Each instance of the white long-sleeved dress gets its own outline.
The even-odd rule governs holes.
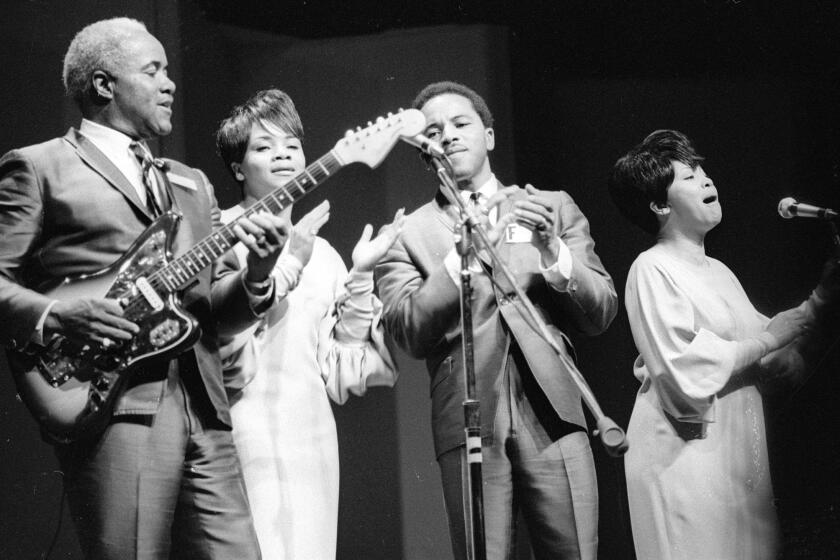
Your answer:
[[[642,253],[631,267],[626,288],[626,305],[634,339],[640,354],[634,365],[634,374],[641,383],[628,428],[629,449],[625,463],[631,521],[637,557],[643,559],[728,560],[773,559],[778,549],[778,528],[769,470],[762,399],[747,370],[733,377],[738,359],[738,342],[763,332],[769,319],[756,311],[733,273],[718,260],[708,258],[701,264],[687,262],[658,245]],[[796,360],[778,361],[777,367],[795,367]]]
[[[267,560],[334,560],[336,553],[339,483],[339,461],[336,427],[329,400],[343,404],[351,392],[360,395],[372,385],[393,385],[397,373],[385,343],[380,322],[381,305],[372,292],[372,274],[348,273],[340,255],[323,238],[316,238],[311,259],[298,277],[281,269],[288,264],[288,255],[281,256],[274,273],[279,285],[276,300],[261,322],[226,346],[222,353],[227,365],[226,380],[229,388],[234,439],[242,465],[246,487],[263,558]],[[239,205],[224,212],[223,221],[228,222],[243,212]],[[245,249],[240,245],[235,249],[244,262]],[[292,284],[287,294],[283,288],[290,279]]]

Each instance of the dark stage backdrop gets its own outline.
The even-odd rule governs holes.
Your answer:
[[[606,196],[606,175],[617,157],[655,128],[678,128],[695,139],[721,195],[725,220],[708,238],[708,252],[731,266],[758,308],[769,315],[801,301],[815,284],[830,242],[821,224],[778,219],[774,205],[787,195],[838,208],[837,61],[831,60],[791,72],[795,64],[732,72],[732,64],[716,65],[715,56],[739,56],[739,45],[711,50],[703,67],[655,66],[588,65],[575,45],[545,31],[529,35],[502,26],[448,25],[334,39],[304,40],[211,23],[195,2],[142,2],[25,3],[6,9],[2,25],[0,108],[0,152],[57,136],[78,121],[78,113],[61,95],[61,58],[73,34],[86,23],[119,14],[143,19],[166,46],[177,88],[174,133],[157,147],[158,153],[183,160],[208,172],[223,206],[235,203],[239,194],[214,152],[212,133],[230,108],[257,89],[279,87],[293,95],[306,127],[305,151],[311,161],[327,152],[347,129],[409,104],[416,90],[432,80],[453,79],[470,84],[486,97],[498,123],[494,168],[501,181],[569,191],[589,218],[598,251],[622,294],[629,264],[652,241],[623,221]],[[339,559],[449,559],[446,524],[429,426],[428,378],[423,365],[399,353],[400,379],[395,389],[377,389],[334,410],[338,425],[342,468],[339,534]],[[839,353],[835,350],[802,390],[770,406],[771,459],[790,558],[830,558],[837,545],[840,486],[840,448],[836,441]],[[0,520],[0,558],[40,558],[54,534],[59,515],[60,480],[52,454],[21,404],[3,362],[0,378]],[[399,144],[378,169],[350,165],[295,208],[296,216],[326,198],[333,204],[331,222],[321,231],[347,261],[364,223],[383,224],[401,206],[411,211],[432,197],[435,181],[411,148]],[[630,372],[635,353],[623,306],[613,326],[602,337],[576,340],[582,368],[607,414],[626,427],[638,384]],[[607,457],[593,440],[600,487],[600,558],[633,559],[621,461]],[[633,43],[594,34],[591,40],[603,42],[603,60],[614,59],[619,50],[639,59],[659,57]],[[52,558],[81,558],[66,514]]]

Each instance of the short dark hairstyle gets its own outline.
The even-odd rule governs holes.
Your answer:
[[[470,101],[480,118],[485,128],[493,128],[493,119],[492,114],[485,101],[480,95],[470,88],[462,84],[451,81],[440,81],[425,86],[416,96],[412,104],[412,108],[421,109],[431,99],[440,95],[447,94],[456,94],[466,98]]]
[[[218,152],[229,172],[235,177],[231,164],[243,161],[252,127],[265,121],[303,141],[304,133],[300,117],[291,98],[284,92],[278,89],[261,90],[256,93],[244,103],[233,108],[229,116],[221,122],[220,126],[216,133],[216,144]]]
[[[696,152],[690,140],[683,133],[673,130],[656,130],[647,136],[641,143],[616,161],[609,182],[609,192],[618,209],[625,217],[648,233],[657,234],[659,229],[659,222],[650,208],[651,201],[658,206],[667,205],[667,192],[674,179],[673,161],[680,162],[694,169],[705,159]]]

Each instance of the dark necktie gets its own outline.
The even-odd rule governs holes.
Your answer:
[[[469,196],[469,204],[478,218],[483,215],[487,215],[488,221],[486,227],[495,224],[495,220],[491,219],[490,211],[482,206],[483,203],[487,201],[487,197],[483,193],[477,192],[472,192]]]
[[[480,211],[481,193],[477,192],[473,192],[469,194],[468,203],[471,210],[476,217],[480,217]]]
[[[148,211],[154,217],[160,216],[162,212],[158,199],[155,195],[152,178],[154,161],[149,151],[139,142],[132,142],[129,147],[134,154],[141,166],[142,174],[142,179],[146,194],[146,206]]]

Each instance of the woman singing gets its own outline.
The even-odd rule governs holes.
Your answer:
[[[815,295],[805,303],[768,319],[754,308],[734,274],[723,263],[706,255],[703,239],[720,222],[722,214],[718,190],[701,165],[702,160],[687,137],[674,130],[658,130],[615,163],[609,191],[624,216],[657,238],[654,246],[638,255],[629,272],[625,296],[631,329],[639,355],[634,364],[634,374],[641,383],[628,428],[630,448],[625,460],[631,522],[638,559],[773,559],[778,551],[779,538],[770,477],[762,400],[758,388],[772,379],[795,377],[804,368],[798,347],[814,322],[821,300]]]

